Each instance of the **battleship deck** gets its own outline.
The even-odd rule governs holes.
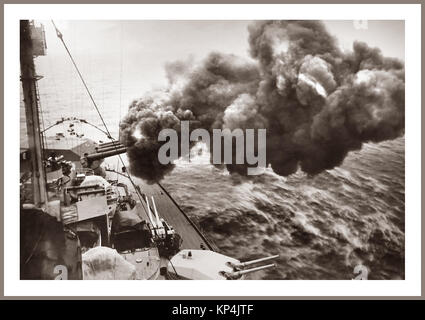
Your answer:
[[[147,184],[142,180],[133,177],[134,183],[139,186],[142,193],[148,196],[150,202],[152,196],[154,197],[156,206],[160,217],[164,219],[167,223],[173,227],[183,240],[181,249],[200,249],[203,247],[207,249],[217,251],[217,247],[206,238],[195,224],[178,205],[165,189],[159,183],[151,184]],[[138,199],[137,193],[128,181],[129,180],[118,175],[118,180],[129,185],[129,191],[133,194],[134,199]],[[143,198],[142,205],[147,213],[147,206]],[[112,173],[111,179],[117,179],[116,175]]]

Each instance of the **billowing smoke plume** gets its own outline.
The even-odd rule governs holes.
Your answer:
[[[149,181],[159,180],[172,169],[172,165],[164,166],[158,162],[158,151],[163,142],[158,142],[158,134],[162,128],[173,128],[179,132],[181,120],[190,120],[190,129],[203,128],[211,131],[215,128],[243,129],[267,128],[267,162],[278,175],[289,175],[300,168],[307,173],[314,174],[341,164],[349,151],[360,149],[363,142],[377,142],[398,137],[404,133],[404,87],[404,64],[396,59],[383,57],[379,49],[369,47],[366,43],[355,42],[351,53],[341,52],[335,40],[320,21],[268,21],[255,23],[249,26],[249,37],[250,53],[254,61],[246,61],[233,55],[212,53],[199,65],[194,66],[191,61],[168,64],[166,70],[171,85],[164,92],[151,94],[133,102],[121,124],[122,142],[129,147],[128,153],[132,173]],[[228,165],[229,171],[246,174],[246,165]]]

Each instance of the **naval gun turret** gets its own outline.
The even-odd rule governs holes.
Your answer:
[[[90,154],[86,153],[81,157],[80,161],[83,168],[88,168],[93,170],[94,174],[104,177],[106,176],[104,169],[100,167],[100,166],[104,159],[110,157],[122,154],[126,152],[127,148],[118,141],[113,141],[113,142],[102,144],[95,148],[96,152]]]
[[[98,147],[95,147],[95,153],[89,154],[88,153],[84,154],[82,158],[81,159],[86,161],[86,162],[90,164],[91,162],[100,160],[113,156],[125,153],[127,149],[124,145],[117,141],[112,141],[114,142],[100,144]]]

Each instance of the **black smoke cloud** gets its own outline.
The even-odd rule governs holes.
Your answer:
[[[253,23],[249,27],[249,44],[252,61],[246,61],[233,55],[211,53],[201,64],[193,66],[193,61],[178,62],[165,65],[170,87],[162,92],[148,95],[132,103],[120,126],[122,141],[128,148],[131,173],[152,182],[162,179],[172,169],[174,165],[161,165],[157,158],[159,148],[164,143],[157,140],[160,129],[172,128],[179,132],[181,120],[191,120],[191,129],[204,128],[210,131],[215,128],[267,128],[267,162],[278,175],[289,175],[300,168],[311,175],[340,165],[349,151],[359,149],[366,142],[378,142],[398,137],[404,133],[404,64],[397,59],[384,57],[378,48],[372,48],[361,42],[354,42],[352,52],[342,52],[339,48],[336,39],[329,34],[323,24],[317,21],[266,21]],[[228,171],[246,174],[246,165],[228,165]]]

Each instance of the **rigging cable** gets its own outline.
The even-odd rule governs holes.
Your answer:
[[[78,67],[63,38],[63,34],[60,31],[56,26],[53,20],[51,20],[52,23],[55,29],[57,37],[60,39],[72,62],[90,98],[103,124],[106,130],[108,137],[112,142],[116,141],[111,135],[109,130],[103,117],[85,81]],[[142,199],[137,187],[130,175],[128,175],[131,183],[135,189],[139,199],[142,203]],[[128,171],[124,162],[120,154],[118,154],[118,156],[122,164],[126,171],[127,173]],[[115,144],[114,147],[116,151],[118,148]]]
[[[120,67],[119,86],[119,117],[118,128],[120,128],[121,118],[121,114],[122,96],[122,85],[123,57],[123,23],[124,22],[120,21]],[[118,131],[118,140],[120,140],[120,129]],[[119,160],[117,164],[118,166],[119,162]],[[118,176],[117,174],[117,178],[118,180]]]

